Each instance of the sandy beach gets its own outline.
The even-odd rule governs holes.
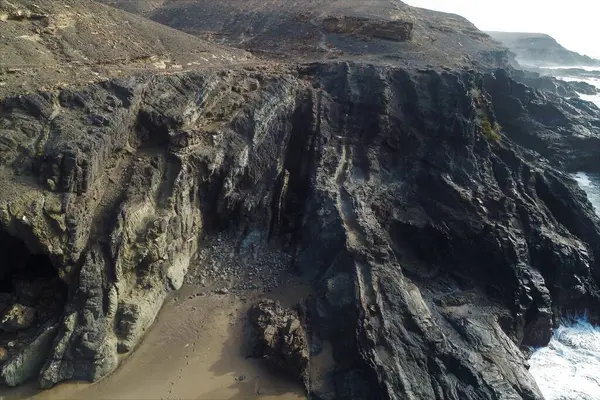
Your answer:
[[[201,290],[195,285],[186,285],[167,302],[142,342],[113,374],[94,384],[82,383],[64,383],[50,390],[40,392],[33,386],[0,390],[0,399],[68,400],[73,399],[101,400],[108,399],[136,400],[143,399],[193,399],[198,400],[221,399],[302,400],[306,398],[300,384],[275,376],[267,370],[261,360],[245,359],[243,352],[243,337],[244,315],[253,300],[258,299],[260,295],[256,293],[219,295],[207,290]],[[282,298],[291,288],[272,293],[272,298]]]

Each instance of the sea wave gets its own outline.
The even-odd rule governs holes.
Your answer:
[[[589,72],[593,72],[597,71],[600,72],[600,67],[598,66],[538,66],[538,67],[546,69],[557,70],[564,70],[575,69],[584,70]]]
[[[555,332],[548,346],[535,351],[529,361],[530,365],[530,370],[546,400],[600,400],[600,327],[593,326],[587,319],[583,317],[573,321],[565,321]]]
[[[597,87],[598,88],[600,88],[600,79],[592,78],[585,78],[573,76],[560,76],[562,77],[558,77],[558,79],[568,82],[585,82]]]
[[[579,94],[579,97],[584,100],[589,101],[593,103],[598,107],[600,108],[600,95],[591,95]]]
[[[562,76],[557,78],[567,82],[571,82],[575,81],[580,82],[585,82],[596,87],[596,88],[600,89],[600,79],[592,78],[585,78],[573,76]],[[589,101],[593,103],[600,108],[600,95],[589,95],[578,93],[580,98],[584,100]]]
[[[531,373],[535,379],[546,400],[600,400],[600,327],[591,325],[586,315],[577,318],[566,317],[555,331],[551,340],[547,346],[536,350],[529,360]],[[600,176],[583,172],[579,172],[573,176],[580,186],[586,193],[596,212],[600,214]]]

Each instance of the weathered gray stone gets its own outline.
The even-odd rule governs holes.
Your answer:
[[[16,303],[10,306],[5,310],[0,318],[0,329],[10,332],[14,332],[32,327],[36,321],[37,317],[35,308]]]
[[[9,386],[17,386],[36,378],[39,374],[40,369],[47,359],[52,349],[53,341],[58,329],[57,325],[51,325],[42,329],[33,340],[21,349],[2,365],[1,370],[1,375],[5,383]]]
[[[263,358],[274,367],[287,372],[292,378],[301,380],[304,384],[308,380],[309,350],[308,340],[303,326],[296,313],[282,307],[280,303],[269,300],[264,300],[252,307],[248,313],[250,327],[247,357]]]

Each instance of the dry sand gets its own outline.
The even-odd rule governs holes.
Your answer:
[[[304,400],[305,396],[301,385],[275,376],[266,370],[261,360],[246,359],[242,353],[244,316],[250,304],[261,295],[251,293],[239,296],[231,294],[225,295],[208,294],[201,296],[195,295],[201,291],[197,286],[188,285],[183,288],[165,304],[154,324],[140,345],[121,365],[113,374],[95,384],[73,383],[62,384],[48,391],[38,392],[31,387],[19,388],[0,392],[0,399],[66,400],[71,399],[103,400],[108,399],[192,399],[196,400],[223,399],[248,400],[252,399],[269,400]],[[291,292],[295,292],[294,298],[303,289],[300,285],[281,289],[268,296],[282,301]]]

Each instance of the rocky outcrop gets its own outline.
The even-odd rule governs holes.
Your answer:
[[[600,90],[593,85],[586,82],[570,81],[572,82],[568,82],[572,89],[579,93],[587,95],[596,95],[600,93]]]
[[[402,42],[411,40],[412,36],[413,26],[412,22],[394,20],[392,21],[384,21],[370,20],[366,18],[354,17],[332,17],[324,18],[323,23],[326,32],[333,33],[357,35],[358,37],[369,38],[383,39]]]
[[[66,379],[96,380],[118,367],[119,354],[131,351],[155,317],[167,293],[180,287],[190,259],[204,239],[223,231],[241,243],[251,237],[257,250],[274,240],[282,241],[295,261],[288,267],[313,282],[315,293],[304,305],[304,322],[314,358],[320,341],[332,343],[334,367],[320,378],[332,381],[329,386],[306,382],[311,395],[326,398],[479,399],[483,398],[542,399],[518,347],[545,344],[562,311],[599,311],[598,269],[600,222],[577,184],[554,166],[573,165],[564,126],[589,129],[589,142],[598,135],[577,103],[556,100],[517,83],[502,71],[486,76],[476,72],[444,72],[355,63],[332,63],[132,77],[81,88],[7,98],[3,103],[2,184],[0,226],[4,238],[18,244],[45,268],[47,279],[69,287],[66,305],[49,313],[45,325],[34,325],[15,343],[1,369],[6,384],[17,384],[34,375],[44,388]],[[262,353],[300,374],[307,362],[305,343],[295,317],[270,302],[256,306],[254,320],[262,329]],[[2,272],[9,292],[21,268],[14,264]]]
[[[523,70],[512,70],[510,74],[511,78],[518,82],[523,84],[531,88],[550,93],[564,97],[573,97],[578,98],[580,94],[591,95],[595,95],[599,93],[599,90],[591,84],[581,81],[567,81],[550,76],[531,71]]]
[[[273,367],[280,371],[286,371],[290,376],[303,382],[308,381],[309,345],[306,333],[299,317],[294,311],[285,309],[277,302],[270,300],[264,300],[251,308],[248,314],[250,331],[249,333],[247,357],[263,358]]]
[[[515,142],[535,151],[567,171],[598,171],[600,166],[597,154],[600,149],[598,115],[599,110],[595,105],[577,98],[565,98],[560,94],[547,90],[536,90],[512,79],[509,73],[505,71],[498,72],[485,78],[485,89],[494,99],[496,115],[500,124]],[[520,77],[516,77],[521,81],[526,81]]]
[[[511,78],[531,88],[565,97],[578,97],[577,91],[575,90],[574,86],[577,82],[567,82],[551,76],[543,76],[538,73],[524,70],[515,70],[511,71]]]
[[[10,357],[6,357],[2,366],[1,372],[4,383],[9,386],[18,386],[39,378],[40,369],[43,367],[48,355],[53,350],[53,341],[56,336],[58,328],[56,324],[46,324],[36,331],[35,336],[26,339],[24,343],[20,341],[18,349],[12,349]]]

